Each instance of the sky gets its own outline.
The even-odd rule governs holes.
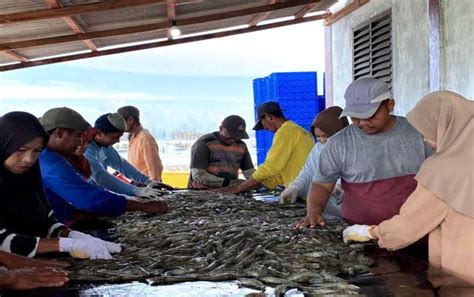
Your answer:
[[[274,29],[221,38],[153,49],[11,71],[0,73],[0,114],[15,110],[28,111],[40,117],[47,109],[60,106],[67,106],[80,112],[91,124],[102,114],[115,111],[123,105],[134,105],[140,109],[142,124],[153,132],[181,130],[191,130],[205,133],[217,130],[222,119],[231,114],[241,115],[247,122],[248,130],[254,123],[252,79],[268,76],[274,72],[317,71],[322,74],[324,70],[324,29],[321,21],[317,21]]]

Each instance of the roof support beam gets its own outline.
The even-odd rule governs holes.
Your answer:
[[[167,0],[167,13],[168,19],[171,23],[172,25],[176,18],[176,0]],[[172,37],[169,30],[168,30],[167,34],[167,38],[170,39],[172,39]]]
[[[277,10],[295,7],[308,4],[317,3],[321,2],[323,0],[292,0],[285,2],[279,2],[272,4],[265,5],[252,7],[244,9],[230,11],[212,15],[194,17],[186,19],[177,20],[177,25],[180,26],[189,25],[206,22],[217,21],[230,18],[238,17],[255,14],[259,13],[270,12]]]
[[[77,22],[70,16],[64,16],[63,19],[73,31],[74,33],[78,34],[85,33],[85,32]],[[97,51],[97,48],[95,44],[90,40],[86,39],[81,41],[92,51]],[[58,8],[63,7],[61,2],[59,1],[61,0],[47,0],[48,3],[51,8]]]
[[[30,60],[26,57],[14,51],[10,50],[11,51],[6,51],[0,52],[0,54],[1,54],[6,57],[14,60],[20,62],[29,62]]]
[[[127,52],[180,44],[211,39],[246,33],[259,31],[290,25],[314,21],[323,19],[329,16],[331,14],[327,13],[326,14],[291,20],[257,26],[242,29],[238,29],[222,32],[201,35],[157,42],[139,45],[129,46],[119,48],[87,53],[77,54],[62,57],[50,58],[17,64],[0,66],[0,71],[5,71],[30,67],[62,62],[96,57]]]
[[[172,26],[170,21],[153,24],[145,25],[123,28],[107,30],[55,37],[29,40],[0,44],[0,51],[40,46],[77,41],[82,40],[102,38],[137,33],[163,29],[167,29]],[[293,0],[289,2],[278,3],[260,6],[237,10],[231,12],[221,13],[205,16],[176,20],[176,25],[178,26],[199,24],[219,20],[223,20],[232,17],[238,17],[256,14],[256,13],[267,12],[277,9],[282,9],[295,6],[298,6],[309,3],[318,3],[322,0]]]
[[[368,3],[371,0],[354,0],[349,4],[347,5],[343,8],[334,13],[324,21],[324,26],[328,26],[358,9],[362,6]]]
[[[305,6],[302,10],[298,11],[295,15],[295,18],[301,18],[305,16],[308,13],[321,5],[321,1],[320,3],[309,4]]]
[[[82,14],[105,11],[115,9],[146,5],[166,2],[166,0],[104,0],[104,1],[95,3],[81,4],[72,6],[41,10],[20,12],[3,15],[0,15],[0,24],[44,20],[46,19],[57,18]]]
[[[254,16],[251,21],[250,21],[248,25],[251,26],[249,27],[255,26],[260,22],[267,18],[270,13],[271,12],[263,12],[265,13],[260,13]],[[272,4],[276,3],[276,0],[269,0],[268,3],[268,4]]]

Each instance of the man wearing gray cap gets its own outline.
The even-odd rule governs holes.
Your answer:
[[[140,112],[135,106],[125,106],[118,109],[117,113],[121,115],[124,119],[128,128],[129,136],[129,144],[127,161],[141,172],[152,180],[159,182],[162,180],[163,165],[159,155],[159,150],[157,142],[148,130],[143,128],[140,122]]]
[[[317,169],[307,200],[307,216],[296,224],[296,228],[311,227],[325,224],[325,220],[321,215],[337,180],[341,177],[344,193],[342,208],[343,217],[351,224],[362,224],[375,225],[399,213],[400,207],[416,187],[415,175],[425,159],[432,152],[424,144],[422,136],[403,117],[391,115],[395,104],[392,94],[388,86],[382,81],[372,78],[364,78],[353,82],[348,87],[345,93],[346,105],[341,116],[350,116],[353,124],[349,126],[331,138],[322,150]]]
[[[221,190],[224,192],[231,193],[238,193],[264,185],[268,188],[273,188],[279,185],[285,185],[286,188],[296,178],[314,144],[311,134],[295,123],[286,119],[278,102],[270,101],[260,105],[257,110],[257,121],[253,129],[258,130],[265,129],[275,133],[272,145],[265,160],[246,182],[233,186]]]
[[[238,175],[240,169],[246,179],[253,173],[254,168],[247,146],[242,140],[250,138],[245,130],[246,126],[244,119],[236,115],[230,115],[223,120],[218,131],[201,136],[193,145],[191,149],[191,154],[190,175],[188,183],[188,188],[216,188],[239,182]]]
[[[40,155],[40,167],[45,191],[59,221],[63,223],[69,223],[74,222],[78,213],[84,211],[99,215],[115,217],[120,215],[127,211],[142,211],[153,214],[166,212],[167,208],[166,203],[155,201],[149,202],[117,194],[87,182],[70,164],[66,158],[75,152],[77,147],[82,141],[82,136],[90,125],[79,113],[69,108],[63,107],[48,110],[39,120],[50,137],[47,146]]]

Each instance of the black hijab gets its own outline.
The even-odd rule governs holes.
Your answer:
[[[0,118],[0,223],[11,231],[25,235],[46,237],[49,226],[48,217],[51,208],[46,198],[42,182],[38,160],[29,170],[21,174],[15,174],[4,168],[4,162],[16,151],[24,145],[38,137],[43,137],[45,147],[49,137],[36,117],[26,112],[10,112]]]

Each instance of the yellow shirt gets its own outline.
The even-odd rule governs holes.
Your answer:
[[[149,177],[152,181],[161,181],[161,176],[163,169],[162,163],[159,155],[158,144],[148,130],[141,128],[136,134],[131,137],[129,141],[128,160],[131,164],[145,175]]]
[[[314,145],[314,141],[311,134],[290,120],[284,122],[282,126],[276,131],[271,148],[268,152],[264,163],[253,173],[252,177],[256,180],[262,183],[269,188],[273,188],[278,185],[283,184],[286,188],[296,178],[304,164],[309,153]]]

